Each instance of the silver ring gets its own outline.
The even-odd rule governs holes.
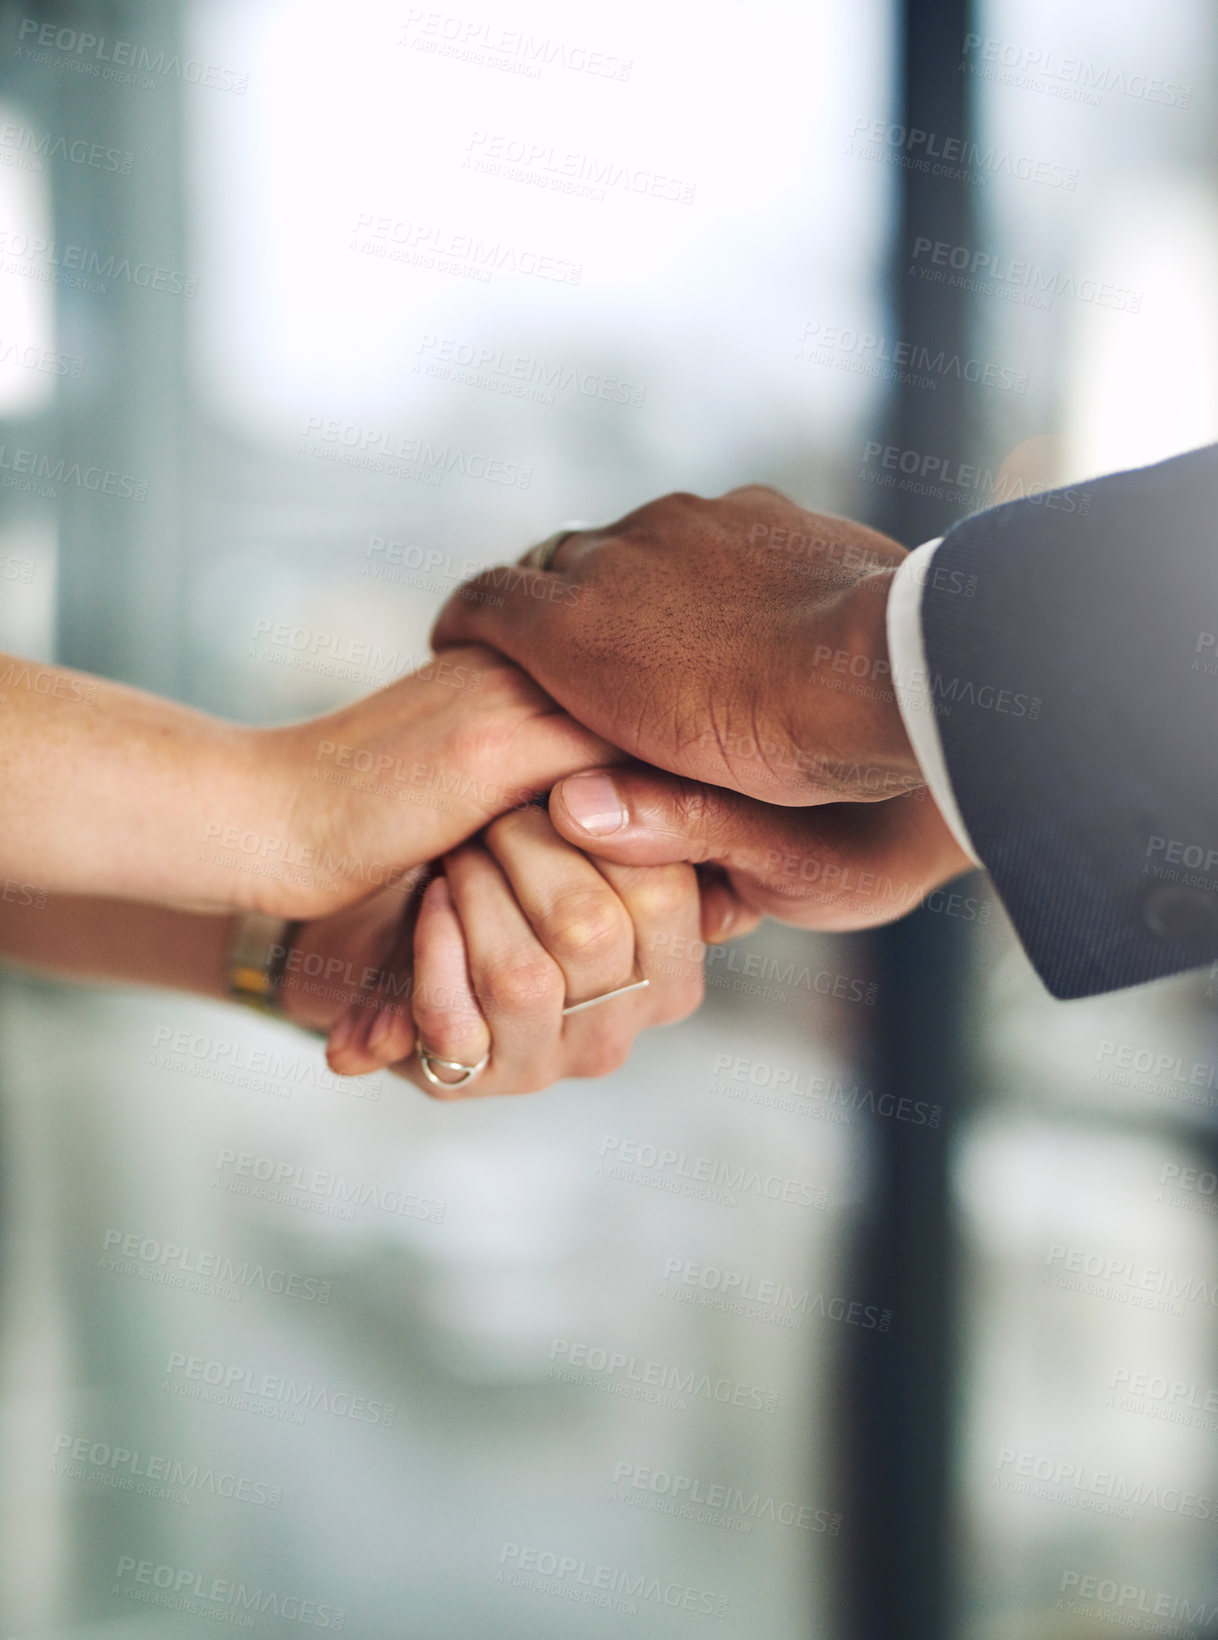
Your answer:
[[[604,994],[565,1006],[562,1011],[562,1016],[566,1017],[591,1008],[616,997],[648,987],[650,982],[648,978],[642,977]]]
[[[490,1049],[472,1066],[434,1054],[418,1043],[417,1055],[422,1073],[428,1082],[441,1089],[457,1089],[467,1086],[486,1068],[490,1058]],[[463,1073],[451,1080],[437,1076],[432,1066],[439,1066],[447,1070]]]

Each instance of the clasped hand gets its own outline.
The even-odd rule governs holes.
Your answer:
[[[890,679],[885,618],[888,591],[906,551],[896,542],[853,522],[807,512],[772,490],[750,486],[713,501],[680,494],[649,504],[605,529],[571,532],[548,567],[489,572],[453,595],[433,635],[440,654],[469,659],[459,645],[484,644],[529,672],[540,690],[495,658],[486,664],[528,703],[522,725],[490,709],[457,732],[458,763],[505,768],[528,739],[545,741],[539,790],[552,785],[548,817],[529,807],[495,820],[479,840],[443,855],[443,877],[426,888],[413,931],[413,1002],[348,1009],[329,1040],[332,1065],[353,1072],[406,1057],[416,1032],[432,1052],[473,1064],[493,1043],[492,1072],[479,1091],[542,1086],[556,1075],[595,1074],[616,1064],[641,1025],[682,1017],[696,1005],[701,980],[689,958],[657,960],[660,952],[690,949],[677,931],[718,938],[747,931],[765,913],[809,929],[852,929],[892,920],[970,864],[923,785]],[[637,960],[651,987],[564,1022],[562,1003],[623,985]],[[352,913],[365,938],[380,911],[376,900]],[[333,823],[351,824],[340,803]]]
[[[437,1098],[464,1097],[465,1088],[442,1089],[424,1079],[415,1049],[419,1042],[440,1059],[471,1066],[491,1054],[485,1072],[469,1088],[469,1095],[535,1092],[562,1078],[602,1076],[622,1065],[639,1030],[686,1017],[703,996],[698,881],[691,865],[626,866],[594,861],[558,835],[543,808],[528,805],[505,814],[438,862],[439,874],[404,881],[332,916],[306,925],[294,948],[283,981],[283,1010],[303,1026],[329,1031],[328,1062],[339,1074],[358,1075],[389,1066]],[[564,1018],[565,1007],[618,990],[642,975],[649,985]]]
[[[266,758],[292,773],[279,799],[295,816],[307,867],[256,878],[259,907],[298,918],[330,903],[340,908],[307,920],[289,952],[282,983],[282,1009],[291,1020],[327,1034],[330,1067],[351,1076],[390,1066],[433,1097],[462,1097],[464,1087],[439,1088],[423,1076],[415,1048],[421,1043],[438,1059],[471,1066],[491,1054],[470,1095],[535,1091],[568,1076],[599,1076],[621,1065],[641,1028],[685,1018],[702,996],[701,940],[756,921],[737,916],[725,885],[683,861],[644,865],[598,861],[559,835],[542,804],[548,788],[560,775],[614,758],[614,750],[578,726],[516,668],[489,652],[464,648],[329,718],[266,733]],[[358,899],[361,865],[370,860],[398,862],[378,892]],[[563,1010],[642,979],[647,985],[575,1014]]]

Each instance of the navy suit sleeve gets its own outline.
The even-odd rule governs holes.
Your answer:
[[[955,525],[938,548],[921,600],[929,683],[948,769],[964,823],[1037,972],[1055,997],[1080,998],[1172,974],[1218,958],[1218,445],[1155,465],[1005,504]]]

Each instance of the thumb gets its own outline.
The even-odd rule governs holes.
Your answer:
[[[636,766],[622,769],[603,768],[571,774],[554,785],[549,809],[555,826],[567,840],[604,859],[627,865],[715,862],[761,873],[785,847],[795,848],[803,835],[800,810],[772,807],[727,790]]]
[[[961,870],[963,865],[932,843],[937,831],[927,832],[928,804],[921,791],[877,803],[835,804],[796,808],[766,804],[740,794],[639,767],[589,771],[568,776],[553,787],[550,814],[559,834],[588,853],[622,864],[714,863],[723,867],[737,897],[749,908],[803,927],[848,930],[890,921],[913,909],[928,891]]]

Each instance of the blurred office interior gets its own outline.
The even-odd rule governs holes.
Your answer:
[[[434,1105],[389,1076],[347,1086],[288,1028],[179,996],[70,988],[7,972],[1,982],[0,1629],[23,1640],[190,1636],[249,1615],[189,1579],[266,1592],[256,1634],[331,1625],[361,1640],[590,1640],[716,1634],[738,1640],[1089,1640],[1121,1618],[1106,1582],[1218,1611],[1214,1542],[1218,1472],[1214,1417],[1184,1412],[1216,1386],[1218,1092],[1188,1067],[1218,1065],[1218,980],[1204,972],[1075,1005],[1045,995],[980,875],[885,933],[828,939],[769,926],[715,961],[699,1015],[641,1040],[621,1073],[519,1101]],[[88,668],[245,721],[280,722],[356,698],[426,657],[429,622],[466,567],[512,558],[567,518],[607,520],[674,488],[713,494],[752,480],[889,530],[911,547],[1003,496],[1149,461],[1218,436],[1218,247],[1214,187],[1218,20],[1203,0],[1107,5],[897,0],[511,7],[263,0],[18,0],[0,17],[0,566],[0,651]],[[228,1155],[329,1170],[441,1204],[429,1217],[240,1193]],[[305,1278],[306,1296],[247,1284],[220,1296],[171,1282],[160,1254],[116,1256],[128,1236]],[[800,1181],[800,1201],[685,1194],[679,1166],[616,1164],[667,1152]],[[1151,1306],[1061,1279],[1097,1256],[1113,1269],[1170,1271],[1200,1296]],[[18,481],[24,449],[129,476],[132,495]],[[747,1392],[648,1397],[617,1357]],[[321,1391],[301,1422],[241,1389],[268,1376]],[[404,440],[459,454],[449,466],[357,461]],[[753,1313],[725,1300],[743,1287],[790,1295]],[[594,1568],[611,1567],[617,1605],[597,1603]],[[137,1484],[158,1457],[180,1485]]]

